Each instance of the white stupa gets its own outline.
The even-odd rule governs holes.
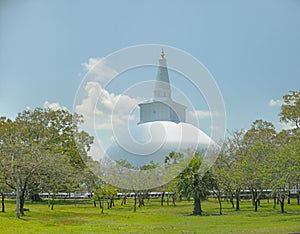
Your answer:
[[[139,104],[140,112],[140,119],[139,123],[121,136],[107,149],[106,153],[108,157],[114,160],[124,159],[133,165],[137,166],[149,164],[150,161],[156,162],[162,164],[170,152],[179,152],[183,153],[199,151],[206,152],[209,146],[215,144],[209,136],[199,129],[192,125],[185,122],[186,106],[172,100],[171,95],[171,90],[167,66],[164,51],[162,51],[157,73],[154,90],[154,96],[153,100]]]

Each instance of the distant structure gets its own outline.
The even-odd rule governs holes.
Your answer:
[[[186,106],[183,105],[176,102],[171,99],[171,90],[168,73],[167,64],[165,57],[163,49],[161,53],[161,57],[159,60],[159,64],[155,84],[154,93],[154,97],[153,101],[145,102],[139,104],[140,110],[140,120],[139,124],[144,123],[156,121],[171,121],[176,123],[185,122],[185,116]]]

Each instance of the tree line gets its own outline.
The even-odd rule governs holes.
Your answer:
[[[175,180],[176,184],[175,188],[178,195],[188,198],[192,197],[194,202],[194,208],[193,213],[196,215],[202,215],[201,201],[213,192],[219,203],[219,213],[222,214],[222,199],[224,196],[228,198],[235,209],[240,210],[241,191],[250,191],[254,211],[258,211],[261,199],[266,198],[274,200],[274,209],[279,203],[281,212],[284,212],[284,205],[286,200],[289,205],[291,198],[291,192],[293,187],[297,193],[297,204],[300,205],[300,92],[292,91],[290,93],[283,96],[283,102],[279,116],[281,121],[289,124],[292,128],[277,132],[273,124],[263,120],[257,120],[252,123],[250,129],[246,130],[235,131],[226,138],[216,161],[212,167],[203,175],[199,174],[200,166],[203,160],[203,155],[196,153],[185,170],[183,170]],[[170,161],[175,157],[180,158],[182,156],[173,152],[165,160]]]
[[[160,205],[164,205],[164,195],[166,191],[172,191],[172,197],[168,197],[167,201],[172,198],[172,204],[175,205],[175,199],[192,199],[194,204],[193,214],[202,215],[201,201],[213,192],[219,203],[219,213],[222,214],[222,198],[227,197],[236,211],[240,209],[241,191],[250,190],[254,211],[258,211],[261,199],[265,197],[264,191],[269,191],[268,198],[273,199],[274,207],[279,203],[281,212],[284,212],[284,203],[290,203],[292,188],[298,188],[297,200],[299,206],[300,200],[300,92],[292,91],[283,97],[284,102],[279,113],[280,121],[290,124],[291,128],[277,132],[273,124],[263,120],[254,121],[249,130],[242,130],[231,133],[226,139],[215,163],[203,176],[199,174],[200,167],[203,162],[203,155],[197,152],[184,170],[168,184],[156,189],[163,192]],[[13,120],[4,117],[0,117],[0,190],[2,197],[2,212],[5,210],[4,198],[6,192],[14,192],[16,196],[16,215],[18,219],[24,212],[24,206],[26,198],[34,198],[40,192],[49,192],[48,206],[53,209],[55,202],[55,195],[50,200],[50,195],[63,191],[73,192],[78,191],[86,191],[93,194],[94,207],[98,201],[103,213],[105,200],[111,209],[114,205],[114,197],[118,189],[106,184],[92,172],[90,168],[99,167],[99,163],[87,155],[94,140],[88,133],[79,130],[79,126],[82,122],[82,117],[64,110],[55,110],[37,108],[33,110],[26,110],[21,113]],[[135,191],[134,211],[137,205],[143,206],[148,191]],[[183,155],[176,152],[170,152],[165,159],[165,165],[172,164],[183,159]],[[153,163],[143,166],[141,170],[153,169],[159,165]],[[133,168],[128,162],[123,161],[116,162],[124,167]],[[122,199],[122,204],[126,203],[126,196]]]

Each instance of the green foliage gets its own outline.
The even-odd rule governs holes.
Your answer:
[[[141,170],[149,170],[157,168],[159,165],[159,164],[154,162],[154,160],[153,162],[151,159],[150,164],[141,166],[140,169]]]
[[[78,176],[85,167],[84,161],[88,159],[87,152],[93,140],[87,133],[78,131],[78,125],[81,121],[81,118],[75,114],[74,116],[65,110],[54,111],[49,109],[47,110],[37,108],[34,110],[26,110],[19,114],[14,121],[2,117],[0,127],[0,170],[3,174],[5,184],[15,190],[20,199],[21,213],[24,205],[25,198],[34,194],[40,191],[52,192],[65,191],[71,191],[79,187],[79,183]],[[76,144],[75,137],[79,140],[79,144]]]
[[[212,175],[210,171],[207,171],[203,176],[199,172],[200,168],[203,158],[197,151],[187,167],[179,174],[178,179],[177,185],[179,196],[183,196],[188,198],[193,197],[194,201],[194,209],[193,214],[197,215],[201,215],[202,213],[201,203],[201,199],[205,199],[210,192],[208,191],[212,189],[213,179]]]
[[[283,96],[283,100],[284,102],[281,108],[280,119],[280,120],[284,122],[289,123],[295,124],[295,125],[299,130],[300,128],[300,92],[296,91],[290,91],[290,93],[286,95]]]
[[[195,153],[194,157],[193,158],[190,162],[187,168],[182,171],[179,176],[178,187],[179,194],[185,197],[194,197],[195,195],[200,197],[201,199],[205,199],[209,193],[209,189],[211,189],[211,184],[212,180],[211,173],[210,171],[206,172],[204,176],[201,176],[199,173],[200,167],[203,160],[199,153]]]
[[[284,130],[277,133],[273,124],[262,120],[255,120],[248,131],[244,131],[236,132],[226,140],[221,151],[218,159],[213,168],[213,172],[215,181],[214,188],[220,195],[225,194],[232,200],[235,195],[237,204],[238,207],[239,194],[241,190],[250,190],[252,195],[252,200],[254,207],[257,212],[260,199],[262,198],[262,190],[272,189],[273,193],[268,196],[277,197],[282,206],[282,212],[284,212],[284,200],[288,195],[291,187],[299,185],[300,175],[300,160],[299,147],[300,139],[298,130]]]
[[[111,196],[115,196],[117,192],[117,189],[114,187],[110,185],[106,184],[102,184],[99,188],[94,191],[94,195],[97,200],[100,199],[107,199],[111,197]]]

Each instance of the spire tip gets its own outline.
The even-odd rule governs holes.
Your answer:
[[[164,59],[165,54],[163,49],[162,47],[161,55],[161,59]]]

